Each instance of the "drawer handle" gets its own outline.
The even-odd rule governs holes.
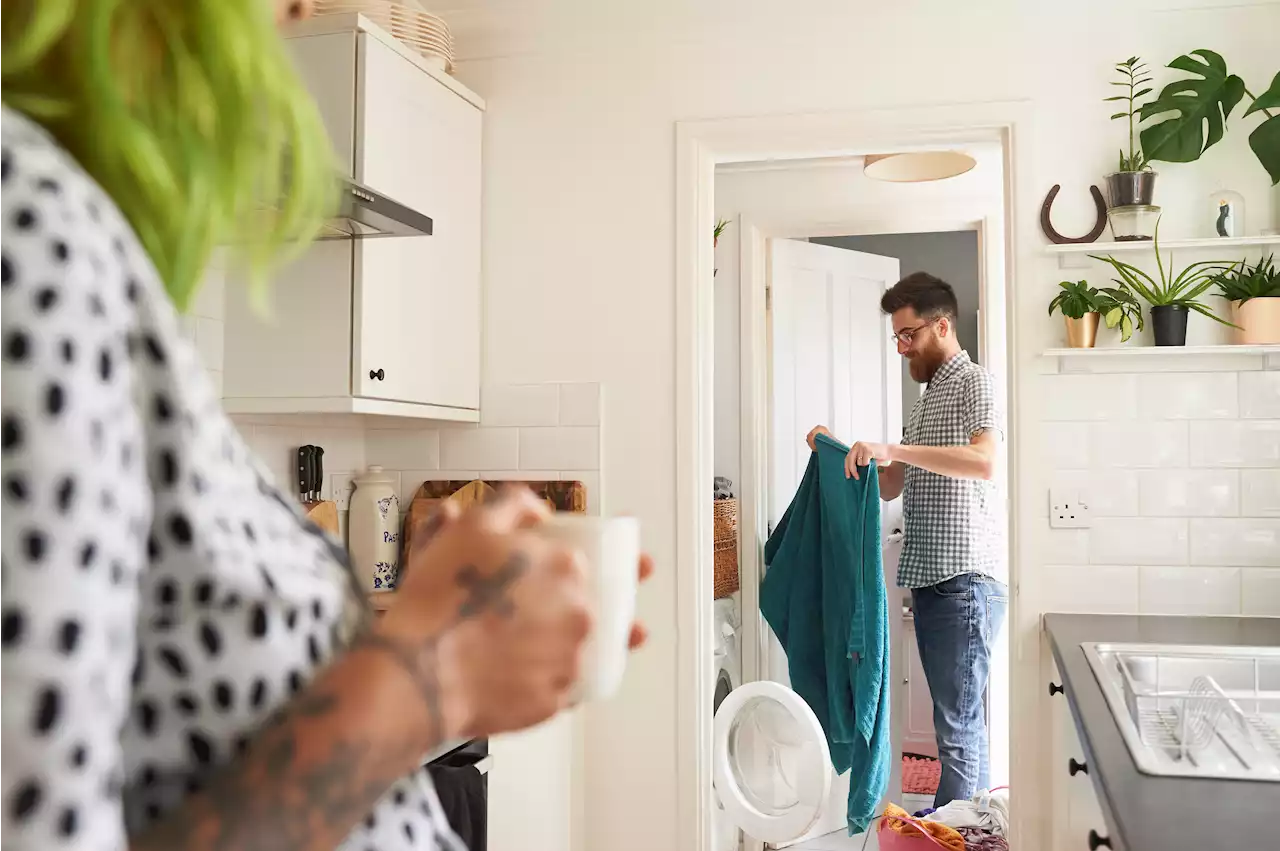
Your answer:
[[[1087,763],[1077,761],[1073,758],[1070,758],[1068,767],[1069,775],[1074,777],[1078,773],[1088,774]]]
[[[1052,696],[1056,694],[1060,694],[1064,693],[1064,686],[1050,682],[1049,685],[1049,695]]]
[[[1109,837],[1100,836],[1096,831],[1091,829],[1088,838],[1088,843],[1090,851],[1096,851],[1101,847],[1112,848]]]
[[[385,373],[383,369],[375,370],[369,370],[369,378],[372,380],[384,380],[385,376]]]

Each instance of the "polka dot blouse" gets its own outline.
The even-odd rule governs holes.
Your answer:
[[[2,674],[3,713],[2,832],[5,851],[127,849],[128,840],[197,791],[353,637],[364,612],[344,554],[271,485],[224,414],[149,259],[114,203],[47,134],[20,114],[3,111],[2,272],[3,509]],[[344,851],[400,851],[457,847],[425,770],[397,782],[341,846]]]

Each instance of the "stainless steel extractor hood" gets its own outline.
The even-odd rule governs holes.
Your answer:
[[[392,236],[430,236],[433,231],[433,219],[388,197],[350,180],[343,180],[339,212],[326,223],[318,238],[327,240],[365,238]]]

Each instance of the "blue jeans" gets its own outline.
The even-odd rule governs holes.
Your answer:
[[[918,648],[932,699],[934,727],[942,769],[934,806],[938,808],[953,800],[966,800],[989,785],[989,747],[984,708],[992,648],[1004,619],[1008,603],[1008,588],[1001,582],[979,574],[961,574],[929,587],[912,590],[913,609]]]

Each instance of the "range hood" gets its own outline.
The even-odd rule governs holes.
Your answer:
[[[433,219],[390,198],[353,181],[344,178],[342,185],[341,200],[337,214],[326,223],[317,238],[326,240],[367,238],[393,236],[430,236],[433,231]]]

